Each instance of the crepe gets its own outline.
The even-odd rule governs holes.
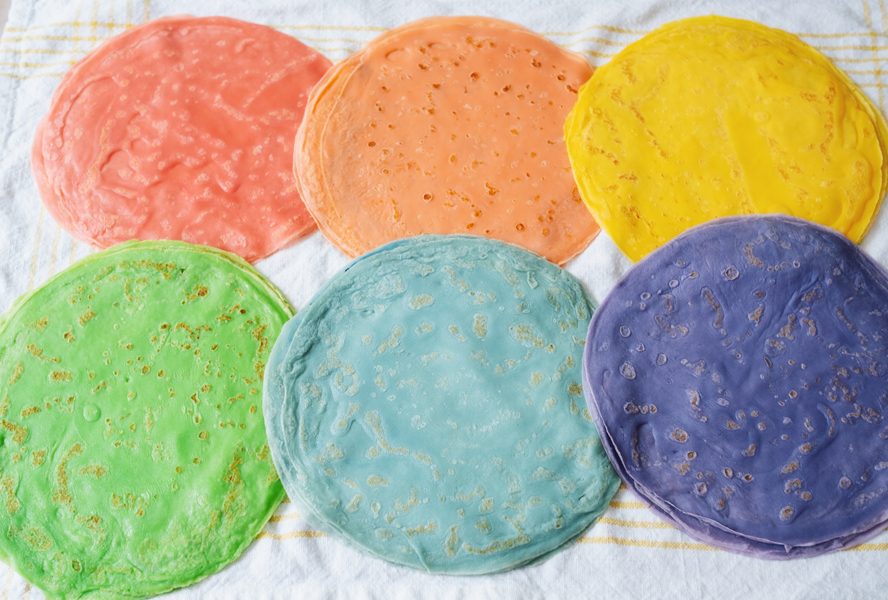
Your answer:
[[[262,409],[262,379],[273,341],[293,311],[279,292],[244,261],[212,248],[163,241],[126,243],[86,258],[23,297],[0,320],[0,479],[5,509],[0,509],[0,556],[52,598],[109,597],[143,598],[202,580],[238,557],[258,533],[285,495],[268,449]]]
[[[102,248],[130,239],[175,239],[223,248],[252,262],[273,254],[315,227],[297,192],[291,169],[293,141],[310,89],[330,66],[330,61],[295,39],[270,28],[229,18],[177,16],[158,19],[131,29],[103,43],[75,65],[64,77],[36,134],[32,154],[32,167],[44,204],[58,223],[76,238]]]
[[[581,401],[580,364],[584,334],[594,306],[579,282],[565,271],[515,246],[471,236],[421,236],[392,243],[354,262],[331,281],[299,315],[286,324],[269,360],[264,406],[271,450],[289,496],[313,525],[364,552],[390,562],[435,573],[480,574],[500,571],[543,560],[572,542],[602,514],[619,484]]]
[[[296,141],[294,168],[307,206],[327,238],[349,256],[356,256],[390,241],[423,233],[463,233],[495,238],[524,246],[561,265],[587,247],[599,230],[582,203],[571,174],[561,124],[576,99],[577,88],[593,74],[587,60],[515,24],[484,17],[434,17],[413,22],[387,32],[332,68],[312,92]]]
[[[869,228],[888,186],[888,165],[885,148],[888,133],[883,117],[862,91],[825,56],[788,33],[748,21],[710,16],[680,20],[666,25],[625,48],[588,81],[566,123],[564,130],[573,169],[582,196],[599,223],[625,254],[634,262],[690,227],[718,217],[782,212],[830,226],[858,243]]]
[[[723,218],[689,230],[639,262],[618,284],[592,318],[584,358],[584,392],[610,458],[624,480],[664,518],[692,536],[720,548],[768,559],[804,558],[852,546],[881,532],[888,518],[884,376],[888,373],[888,273],[855,245],[831,229],[786,215]]]

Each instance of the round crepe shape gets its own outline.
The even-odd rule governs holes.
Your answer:
[[[293,38],[265,26],[222,17],[199,18],[182,16],[158,19],[133,28],[105,42],[71,68],[56,91],[50,110],[37,129],[32,152],[32,166],[44,204],[59,224],[77,238],[102,248],[130,239],[176,239],[223,248],[252,262],[270,255],[311,230],[315,225],[299,196],[291,170],[292,144],[310,89],[330,67],[330,61]]]
[[[584,207],[571,173],[561,128],[581,84],[592,75],[592,68],[582,56],[565,50],[516,24],[484,17],[436,17],[417,21],[389,31],[331,69],[313,91],[297,136],[294,166],[304,200],[325,236],[349,256],[356,256],[392,240],[427,233],[470,233],[522,245],[561,265],[586,248],[600,229]]]
[[[762,213],[782,213],[804,218],[835,228],[858,242],[869,228],[888,186],[888,165],[885,148],[888,131],[880,113],[862,91],[827,58],[789,33],[741,20],[710,16],[672,22],[628,46],[599,70],[581,90],[578,101],[564,127],[572,166],[582,195],[598,222],[626,255],[635,262],[690,227],[718,217]]]
[[[264,407],[272,454],[290,498],[315,525],[370,555],[413,568],[445,574],[484,574],[541,561],[577,538],[601,515],[619,485],[582,402],[580,364],[584,332],[594,306],[579,283],[569,273],[522,249],[498,241],[468,236],[422,236],[392,243],[356,261],[328,284],[305,310],[285,326],[269,360]]]
[[[853,545],[881,532],[888,517],[888,428],[885,421],[885,379],[888,372],[888,274],[856,246],[833,230],[789,216],[769,216],[724,218],[687,231],[640,262],[621,281],[602,304],[589,327],[583,373],[587,401],[612,462],[628,484],[669,521],[692,536],[724,549],[769,559],[811,556]]]
[[[177,242],[130,242],[84,259],[23,298],[0,319],[0,485],[4,507],[0,509],[0,556],[52,598],[118,597],[137,598],[151,596],[198,581],[236,559],[256,536],[284,496],[268,448],[261,402],[263,368],[277,334],[293,312],[278,291],[240,258],[214,249]]]

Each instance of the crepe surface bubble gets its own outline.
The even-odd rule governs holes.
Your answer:
[[[533,254],[501,242],[466,236],[422,236],[392,243],[355,261],[328,284],[304,311],[286,325],[271,355],[266,382],[266,419],[272,453],[290,498],[313,524],[365,552],[391,562],[432,572],[482,575],[539,561],[579,537],[603,512],[619,484],[582,403],[580,367],[584,334],[594,306],[573,276]]]
[[[424,233],[480,235],[519,244],[561,265],[585,249],[600,229],[583,205],[571,173],[563,136],[563,123],[580,87],[593,73],[584,56],[565,50],[519,25],[489,17],[430,17],[390,30],[332,68],[313,90],[297,138],[293,164],[305,202],[325,236],[347,254],[354,257],[387,242]]]
[[[574,175],[584,199],[602,227],[630,259],[637,261],[684,230],[712,219],[733,215],[783,213],[831,226],[858,243],[869,228],[888,187],[887,132],[883,116],[862,91],[826,57],[791,34],[748,21],[708,15],[669,23],[625,48],[588,81],[564,127]]]
[[[688,231],[645,258],[623,278],[598,310],[589,328],[583,374],[588,405],[613,463],[627,483],[668,520],[691,535],[721,548],[770,559],[810,556],[851,546],[879,533],[888,519],[888,430],[885,419],[885,378],[888,373],[888,279],[884,270],[845,237],[825,227],[784,215],[724,218]]]
[[[273,342],[292,310],[279,292],[240,258],[214,249],[177,242],[129,242],[86,258],[20,299],[0,320],[0,451],[3,455],[0,479],[5,507],[0,509],[0,556],[53,598],[108,597],[142,598],[193,583],[215,572],[239,556],[257,534],[285,495],[268,449],[262,410],[262,379]]]

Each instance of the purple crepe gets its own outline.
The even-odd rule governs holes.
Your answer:
[[[586,399],[607,452],[621,477],[668,521],[695,538],[724,549],[774,560],[810,556],[855,545],[879,533],[888,519],[888,421],[883,414],[888,401],[888,273],[847,239],[830,229],[795,218],[769,215],[720,219],[689,230],[642,260],[622,279],[593,316],[585,348],[583,376]]]

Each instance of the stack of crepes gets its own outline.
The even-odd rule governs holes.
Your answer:
[[[882,531],[888,518],[886,487],[885,377],[888,372],[888,273],[843,236],[831,229],[783,215],[722,218],[689,230],[642,260],[603,302],[590,327],[584,361],[584,389],[609,456],[623,479],[669,523],[714,546],[763,558],[782,559],[811,556],[856,545]]]
[[[74,235],[103,248],[134,237],[157,241],[127,242],[83,260],[23,297],[0,320],[2,367],[3,488],[7,497],[0,554],[53,597],[78,598],[87,595],[147,597],[201,580],[237,558],[264,526],[284,496],[267,444],[261,398],[264,367],[281,326],[294,313],[282,295],[242,259],[225,251],[184,242],[204,242],[255,261],[290,243],[315,225],[298,196],[290,169],[293,141],[309,89],[331,65],[327,59],[294,39],[269,28],[227,18],[170,17],[136,27],[98,47],[66,74],[34,139],[32,165],[46,208]]]
[[[265,407],[280,471],[292,497],[323,528],[386,560],[430,571],[470,574],[495,572],[539,561],[574,541],[601,515],[619,485],[582,403],[580,372],[582,341],[594,306],[580,283],[555,265],[515,246],[474,237],[425,237],[372,251],[381,241],[427,231],[483,230],[486,236],[514,238],[562,263],[584,249],[598,231],[571,178],[561,128],[579,87],[592,72],[585,60],[518,26],[486,18],[436,18],[391,32],[323,80],[307,103],[307,90],[330,65],[319,54],[268,28],[225,18],[168,17],[134,28],[94,50],[65,76],[35,137],[32,162],[39,189],[50,212],[77,237],[103,247],[131,237],[182,240],[122,244],[75,265],[17,304],[1,330],[7,368],[3,427],[11,434],[10,461],[21,466],[4,475],[10,536],[1,551],[31,580],[59,598],[91,593],[144,597],[200,580],[239,556],[283,496],[264,436],[262,381],[272,381]],[[302,154],[327,148],[326,133],[338,133],[332,160],[318,154],[318,170],[337,184],[345,173],[364,173],[360,149],[380,145],[383,174],[396,173],[407,186],[416,171],[426,176],[414,204],[396,209],[394,222],[364,223],[356,253],[369,250],[289,325],[266,379],[267,356],[289,308],[274,289],[234,255],[183,242],[206,242],[256,261],[292,241],[312,225],[289,172],[293,138],[304,107]],[[320,214],[354,212],[359,224],[374,214],[372,198],[356,210],[347,187],[331,199],[317,196],[332,186],[300,175],[308,206]],[[397,98],[391,105],[367,104],[367,110],[405,112],[378,137],[363,130],[380,125],[357,110],[367,78]],[[333,94],[350,108],[325,105],[319,91],[342,78],[350,84]],[[412,163],[397,147],[419,143],[428,162]],[[417,140],[408,113],[435,118]],[[331,310],[345,300],[354,308],[356,323]],[[345,337],[366,326],[361,345],[345,344]],[[297,152],[299,171],[316,165]],[[411,88],[397,86],[410,70]],[[368,176],[364,192],[380,187]],[[383,195],[407,193],[390,185]],[[312,361],[311,378],[298,378]]]
[[[262,374],[277,335],[293,311],[279,292],[244,261],[220,250],[178,242],[128,242],[83,260],[24,297],[0,319],[3,467],[0,483],[6,497],[0,555],[54,598],[78,598],[97,591],[106,596],[147,597],[203,579],[237,558],[259,532],[284,496],[268,447],[262,411]]]
[[[571,160],[584,197],[601,224],[630,258],[642,260],[613,289],[591,323],[584,358],[584,391],[609,456],[624,480],[666,520],[700,540],[724,549],[771,559],[811,556],[855,545],[879,533],[888,519],[885,479],[884,377],[888,371],[888,323],[885,312],[888,274],[854,244],[867,230],[886,190],[885,122],[866,97],[831,62],[793,36],[746,21],[707,17],[669,24],[625,49],[586,83],[566,127]],[[784,213],[802,218],[755,213]]]
[[[724,216],[776,213],[789,214],[831,227],[858,243],[867,232],[888,186],[885,121],[878,110],[859,88],[826,57],[791,34],[747,21],[717,17],[699,17],[668,24],[630,45],[606,64],[585,84],[564,129],[573,169],[585,201],[598,221],[624,253],[635,262],[691,226]]]
[[[515,24],[485,17],[435,17],[411,23],[387,32],[331,69],[313,91],[296,142],[294,165],[305,201],[326,237],[349,256],[358,256],[386,242],[423,233],[464,233],[489,237],[524,246],[561,266],[587,247],[599,229],[583,206],[570,170],[562,132],[564,120],[576,100],[577,90],[593,73],[585,58]]]
[[[302,200],[332,243],[358,259],[326,285],[301,315],[282,326],[290,308],[278,293],[236,257],[170,241],[120,246],[76,266],[19,302],[0,325],[5,369],[2,412],[10,468],[2,473],[9,535],[1,552],[29,578],[60,598],[92,591],[141,597],[195,582],[238,557],[281,498],[278,470],[292,499],[318,527],[377,557],[429,572],[486,574],[541,561],[575,540],[602,513],[618,484],[604,451],[631,486],[681,529],[723,548],[774,558],[805,556],[848,546],[876,533],[888,517],[882,492],[881,396],[875,390],[885,373],[884,273],[853,246],[818,226],[788,218],[741,218],[713,223],[668,242],[695,224],[722,216],[782,212],[833,227],[858,241],[868,229],[886,188],[885,123],[867,98],[827,59],[788,34],[748,22],[710,17],[670,24],[627,48],[593,76],[585,60],[518,26],[482,17],[433,18],[395,28],[336,66],[286,35],[233,19],[174,17],[139,26],[99,47],[66,75],[34,140],[33,167],[46,207],[72,235],[102,247],[133,237],[207,243],[258,261],[312,228]],[[632,260],[666,244],[622,281],[589,328],[579,385],[584,338],[594,305],[580,283],[541,258],[503,242],[460,236],[431,236],[379,245],[422,233],[472,233],[520,244],[560,265],[583,250],[599,230],[583,203]]]
[[[103,249],[129,239],[172,239],[219,247],[252,262],[268,256],[313,229],[314,225],[296,190],[291,167],[293,140],[310,90],[331,65],[329,60],[295,39],[265,26],[220,17],[165,17],[131,29],[99,46],[68,71],[34,137],[32,166],[44,204],[56,220],[75,237]]]
[[[264,406],[272,454],[290,498],[315,526],[376,557],[422,570],[450,574],[486,574],[541,561],[573,542],[601,515],[619,485],[583,405],[580,379],[583,339],[594,306],[579,282],[564,270],[516,246],[472,236],[429,236],[395,241],[362,256],[329,282],[308,306],[286,325],[268,363]]]

